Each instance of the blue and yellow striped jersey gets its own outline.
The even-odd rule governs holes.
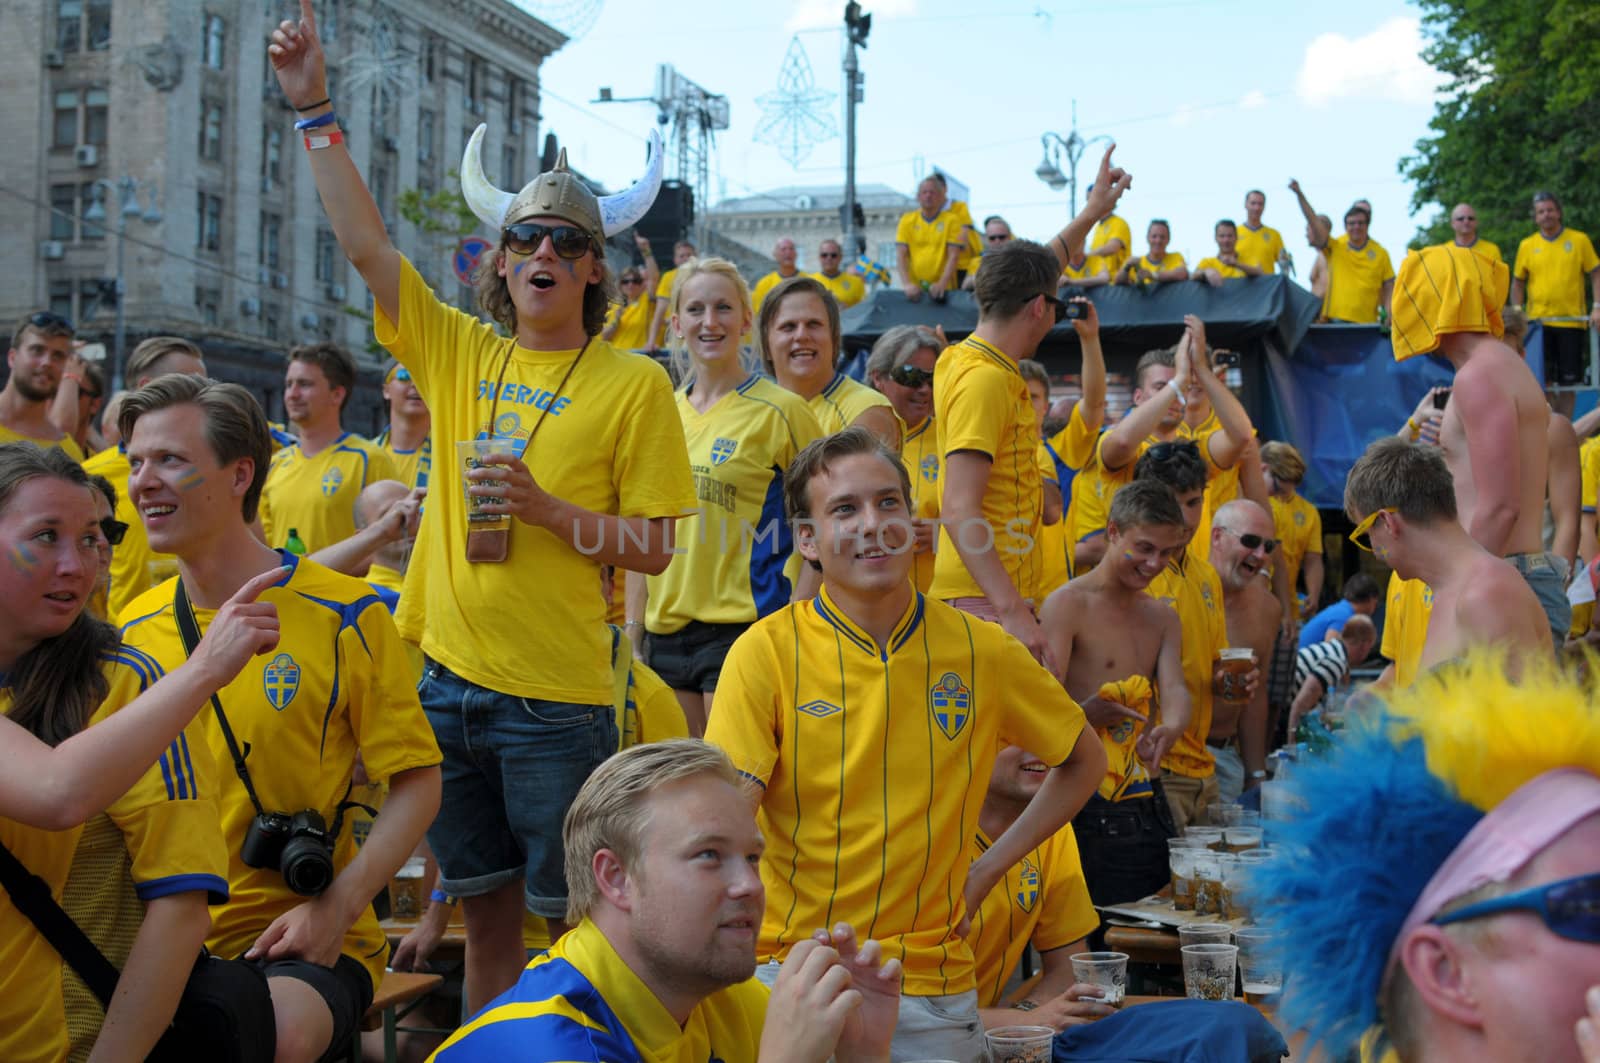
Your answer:
[[[920,996],[958,993],[974,988],[972,948],[954,933],[964,911],[962,894],[995,753],[1006,744],[1019,745],[1053,765],[1068,758],[1085,724],[1081,709],[1021,644],[998,627],[914,592],[884,651],[836,606],[825,585],[817,598],[788,607],[754,624],[735,642],[724,664],[706,738],[726,750],[737,769],[765,787],[757,819],[767,844],[761,863],[767,908],[757,947],[758,959],[781,959],[816,928],[846,921],[904,963],[904,992]]]
[[[586,918],[525,969],[517,983],[451,1036],[430,1059],[430,1063],[500,1063],[509,1059],[529,1063],[707,1063],[756,1063],[769,992],[754,978],[703,998],[681,1027],[651,990],[630,969],[595,925]]]
[[[261,496],[260,513],[268,544],[276,548],[286,546],[291,529],[297,531],[309,554],[353,536],[356,530],[354,514],[357,495],[371,482],[399,478],[391,458],[381,447],[353,433],[346,433],[314,456],[306,456],[298,442],[275,453]]]

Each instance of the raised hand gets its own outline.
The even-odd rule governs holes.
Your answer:
[[[1108,146],[1101,160],[1094,185],[1086,197],[1085,210],[1090,212],[1096,217],[1101,217],[1112,212],[1121,196],[1131,186],[1132,176],[1124,169],[1112,166],[1112,155],[1117,145],[1113,143]]]
[[[280,85],[291,104],[298,110],[328,98],[324,53],[317,32],[312,0],[300,0],[301,18],[297,23],[284,19],[275,30],[268,47],[269,57]]]

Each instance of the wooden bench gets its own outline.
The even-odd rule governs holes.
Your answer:
[[[397,1063],[397,1024],[416,1007],[423,998],[443,984],[443,977],[435,974],[386,971],[379,986],[375,990],[372,1003],[361,1020],[360,1029],[364,1031],[383,1030],[385,1063]],[[359,1032],[356,1037],[355,1059],[361,1059]]]

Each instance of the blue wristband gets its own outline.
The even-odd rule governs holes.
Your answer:
[[[339,119],[335,111],[330,111],[316,117],[297,120],[294,125],[295,129],[301,131],[319,128],[335,122]]]
[[[430,894],[430,902],[450,905],[454,905],[455,899],[439,889],[434,889]]]

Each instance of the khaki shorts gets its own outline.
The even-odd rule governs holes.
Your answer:
[[[1187,826],[1206,824],[1206,812],[1218,801],[1218,783],[1214,773],[1201,778],[1190,777],[1167,771],[1161,777],[1177,831],[1181,834]]]

